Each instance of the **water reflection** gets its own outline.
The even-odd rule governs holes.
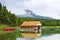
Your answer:
[[[39,38],[29,39],[31,38],[18,38],[15,40],[60,40],[60,34],[53,34],[51,35],[46,35]]]

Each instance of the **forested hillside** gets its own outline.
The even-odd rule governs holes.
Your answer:
[[[4,24],[13,25],[18,25],[18,21],[17,23],[18,20],[15,14],[14,14],[7,10],[6,6],[5,6],[0,3],[0,24]]]
[[[7,6],[5,6],[0,3],[0,24],[4,24],[12,26],[19,26],[23,23],[21,22],[28,21],[40,21],[41,22],[43,26],[60,26],[60,20],[53,19],[49,20],[51,19],[46,19],[34,18],[21,18],[17,17],[14,13],[12,13],[9,11],[8,10],[6,7]]]
[[[48,19],[44,19],[36,18],[18,18],[20,19],[20,23],[24,22],[25,21],[40,21],[41,22],[43,26],[60,26],[60,20],[52,19],[53,20]]]

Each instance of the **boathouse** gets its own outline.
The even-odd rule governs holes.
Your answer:
[[[36,38],[32,35],[35,35],[40,36],[37,34],[41,34],[42,27],[42,23],[41,25],[40,21],[25,21],[25,23],[24,21],[20,27],[20,30],[23,36],[26,37],[30,37],[31,39],[31,37]],[[26,36],[25,35],[26,33]]]

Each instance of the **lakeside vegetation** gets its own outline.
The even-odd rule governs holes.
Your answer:
[[[4,29],[2,28],[9,27],[11,26],[1,24],[0,27],[0,40],[16,40],[17,37],[23,37],[20,33],[20,31],[18,31],[17,30],[19,27],[13,27],[17,29],[15,30],[17,31],[11,33],[6,33],[2,30]],[[50,26],[53,27],[55,28],[49,28],[51,27],[49,26],[43,26],[42,33],[42,37],[43,35],[54,34],[60,34],[60,28],[57,28],[60,26],[57,26],[56,30],[55,27],[56,26]]]
[[[60,26],[42,26],[43,29],[50,28],[60,28]]]

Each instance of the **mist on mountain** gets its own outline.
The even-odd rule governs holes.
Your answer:
[[[25,14],[17,15],[19,17],[28,17],[37,18],[48,19],[52,19],[54,18],[43,16],[37,15],[32,11],[28,9],[23,10],[26,12]]]

